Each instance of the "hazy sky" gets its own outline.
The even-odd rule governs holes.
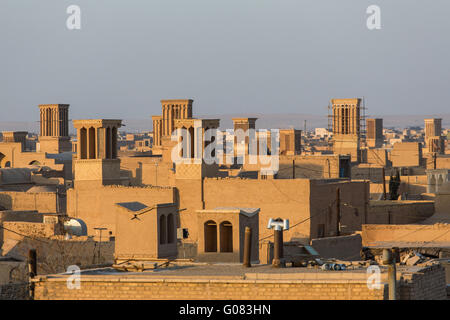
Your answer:
[[[121,0],[0,0],[0,91],[1,121],[33,121],[38,119],[38,103],[70,103],[71,119],[102,118],[137,119],[160,113],[160,99],[194,98],[194,114],[259,113],[294,113],[327,114],[326,107],[330,98],[365,96],[370,114],[417,114],[450,113],[450,1],[446,0],[338,0]],[[366,27],[367,7],[373,4],[380,5],[382,30],[371,30]],[[67,7],[73,3],[81,8],[81,30],[67,30]]]

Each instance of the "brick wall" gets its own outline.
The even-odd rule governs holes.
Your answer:
[[[29,295],[28,287],[28,283],[24,282],[20,282],[22,283],[15,283],[0,285],[0,300],[24,300],[28,299]]]
[[[446,287],[445,270],[442,265],[434,265],[430,267],[422,269],[418,272],[407,274],[403,274],[403,279],[401,280],[400,293],[400,299],[405,300],[443,300],[447,299]]]
[[[132,280],[126,281],[122,279],[114,281],[108,280],[82,281],[80,289],[68,289],[65,280],[54,281],[50,280],[37,282],[35,288],[35,299],[39,300],[68,299],[108,299],[144,299],[149,300],[153,299],[166,300],[227,300],[231,299],[260,300],[309,300],[314,299],[321,300],[378,300],[387,299],[387,288],[384,284],[380,290],[369,290],[365,282],[338,281],[334,282],[318,280],[314,281],[302,280],[293,281],[273,280],[222,280],[182,279],[149,279],[145,281]]]

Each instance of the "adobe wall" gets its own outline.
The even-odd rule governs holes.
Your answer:
[[[26,261],[2,260],[4,261],[0,261],[0,286],[11,283],[18,282],[23,282],[28,280],[28,266]]]
[[[35,210],[42,213],[57,213],[57,197],[56,193],[52,192],[48,192],[32,193],[22,192],[2,191],[0,194],[0,206],[1,206],[10,210],[20,211]]]
[[[170,170],[173,168],[173,164],[165,162],[159,161],[160,162],[148,163],[144,163],[142,166],[142,182],[144,185],[165,186],[175,186],[175,174],[173,170]]]
[[[0,211],[0,227],[4,225],[2,224],[5,222],[19,221],[26,222],[43,222],[43,215],[38,213],[37,211],[13,211],[9,210],[7,211]],[[2,253],[1,247],[3,244],[3,236],[4,230],[0,228],[0,256]]]
[[[415,201],[401,200],[399,201],[383,200],[377,201],[370,201],[369,209],[366,223],[371,224],[410,224],[422,221],[428,218],[434,214],[434,201]]]
[[[333,258],[350,261],[355,260],[361,260],[360,253],[361,248],[362,250],[362,238],[360,234],[354,234],[347,236],[331,237],[315,239],[311,239],[311,246],[319,253],[321,257],[326,258]]]
[[[446,193],[440,193],[436,194],[435,199],[435,211],[438,213],[450,213],[450,193],[448,192],[444,192]]]
[[[2,142],[0,145],[0,153],[4,155],[5,157],[0,165],[0,167],[4,167],[4,163],[10,160],[12,168],[21,168],[29,166],[32,161],[37,161],[43,166],[47,166],[53,168],[55,165],[55,159],[46,158],[46,152],[22,152],[21,147],[21,143],[6,143]]]
[[[310,223],[311,228],[310,235],[311,238],[320,238],[321,228],[324,236],[336,236],[337,228],[337,213],[336,200],[337,194],[336,189],[340,188],[340,207],[341,235],[354,233],[353,232],[361,229],[361,224],[364,223],[367,215],[367,206],[369,195],[369,182],[363,181],[337,181],[333,183],[326,180],[312,180],[310,194],[310,212],[311,216]]]
[[[421,143],[411,142],[402,142],[400,143],[395,143],[391,152],[391,159],[393,167],[412,167],[421,165],[422,155],[422,148]]]
[[[0,285],[0,300],[28,300],[29,298],[29,287],[27,282],[21,282],[17,283],[12,283]]]
[[[351,233],[355,230],[360,230],[366,214],[366,203],[368,199],[368,183],[360,181],[343,183],[338,180],[334,183],[329,180],[289,179],[258,180],[254,179],[230,179],[211,178],[202,180],[176,180],[177,192],[176,198],[180,200],[180,223],[183,228],[188,228],[190,235],[188,241],[195,243],[198,239],[199,230],[197,225],[196,210],[203,209],[214,209],[218,207],[237,207],[260,208],[259,219],[259,226],[260,238],[273,236],[273,230],[267,229],[267,223],[270,218],[281,218],[290,220],[291,229],[284,233],[284,240],[288,241],[292,238],[299,240],[305,240],[308,244],[311,237],[317,237],[319,224],[325,224],[325,235],[335,235],[337,221],[335,203],[337,185],[341,190],[341,200],[343,204],[352,204],[349,206],[341,205],[341,214],[342,232]]]
[[[107,236],[110,230],[115,235],[115,228],[116,214],[119,209],[115,204],[121,202],[140,202],[148,206],[152,206],[159,203],[174,203],[174,189],[170,187],[155,187],[151,186],[141,187],[111,186],[99,186],[91,188],[72,188],[67,190],[67,214],[71,217],[82,219],[86,224],[88,228],[88,235],[96,235],[94,228],[99,227],[107,228],[109,230],[103,231],[103,235]]]
[[[58,233],[54,224],[15,222],[5,222],[4,225],[8,230],[3,230],[4,234],[3,254],[16,259],[26,261],[29,249],[36,249],[37,253],[37,268],[38,274],[58,273],[66,271],[68,266],[72,265],[76,265],[81,268],[97,264],[112,263],[114,259],[114,241],[104,241],[100,242],[88,237],[74,237],[71,239],[66,239],[61,235],[54,235]]]
[[[164,204],[143,213],[135,218],[132,212],[120,208],[116,216],[116,238],[115,255],[116,259],[125,260],[132,258],[152,259],[167,258],[172,258],[177,256],[176,224],[178,214],[176,204]],[[165,221],[165,225],[161,225],[161,216]],[[165,240],[161,243],[161,237]]]
[[[449,169],[450,167],[450,157],[439,157],[439,155],[436,159],[436,169]],[[426,163],[426,168],[429,169],[434,169],[434,160],[432,159],[428,159]]]
[[[386,167],[388,164],[387,153],[386,149],[376,148],[368,148],[367,151],[367,162],[368,164],[372,164],[378,166]]]
[[[368,224],[362,226],[362,231],[363,247],[375,242],[399,242],[397,241],[406,242],[433,242],[437,243],[442,242],[450,242],[450,225],[446,224],[422,225],[414,225],[410,224],[406,225],[379,225],[381,224],[373,225]]]
[[[171,164],[162,162],[160,157],[120,157],[121,163],[120,167],[122,176],[127,176],[129,179],[132,186],[148,185],[161,186],[173,186],[174,180],[169,178],[173,175],[173,171],[168,170],[173,167]]]
[[[306,179],[282,179],[266,180],[244,179],[212,179],[204,179],[204,199],[205,209],[213,209],[217,207],[237,207],[260,208],[259,219],[259,233],[260,238],[273,235],[273,230],[267,229],[267,223],[270,218],[276,218],[289,219],[292,226],[308,217],[310,210],[310,180]],[[287,241],[292,237],[309,238],[310,232],[310,221],[305,222],[290,230],[284,233],[284,240]],[[201,205],[201,199],[197,198],[195,203]],[[189,231],[192,235],[197,234],[198,230],[195,232]],[[184,198],[180,188],[180,198]],[[185,216],[183,220],[190,219]],[[182,218],[185,212],[181,212]],[[180,208],[185,207],[181,204]]]
[[[400,298],[403,300],[447,300],[445,269],[442,265],[437,264],[426,268],[421,268],[419,272],[405,273],[402,274],[402,278],[400,286]]]
[[[351,171],[351,176],[352,180],[369,180],[373,183],[379,183],[381,184],[383,180],[382,177],[382,167],[378,166],[363,164],[358,164],[360,165],[356,165],[352,166]]]
[[[412,182],[408,183],[406,179],[408,177],[401,177],[401,183],[398,192],[401,197],[402,194],[415,195],[420,195],[427,192],[427,183],[423,183],[419,182],[419,183]],[[383,183],[371,183],[370,188],[370,192],[372,196],[376,195],[381,196],[383,193]],[[386,177],[386,193],[389,197],[389,177]],[[414,181],[412,178],[410,181]]]
[[[295,156],[279,156],[279,170],[277,174],[278,179],[293,179],[293,161],[295,161],[295,177],[300,179],[305,178],[317,179],[326,178],[339,178],[339,156],[333,155],[326,156],[320,155],[316,156],[306,155],[299,155]]]

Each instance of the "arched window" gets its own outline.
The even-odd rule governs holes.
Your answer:
[[[80,135],[79,139],[80,139],[79,143],[80,149],[80,155],[81,159],[87,159],[88,156],[87,151],[87,132],[86,128],[81,128],[80,131]]]
[[[113,127],[112,130],[111,135],[112,133],[112,151],[111,149],[112,155],[112,159],[117,159],[117,147],[118,131],[116,127]]]
[[[214,221],[210,220],[206,222],[205,221],[204,228],[205,250],[203,251],[208,252],[217,252],[217,225]]]
[[[92,127],[90,128],[89,129],[89,140],[88,157],[90,159],[96,159],[96,129]]]
[[[34,160],[30,162],[29,165],[33,165],[40,166],[41,165],[39,161],[35,160]]]
[[[159,242],[160,244],[164,244],[166,243],[167,235],[167,225],[166,216],[161,214],[159,223],[160,231],[160,237]]]
[[[188,130],[189,134],[188,136],[190,140],[189,147],[188,152],[189,150],[190,158],[195,158],[195,142],[194,137],[195,139],[194,127],[190,127]]]
[[[175,230],[174,220],[174,216],[173,214],[169,214],[167,218],[167,242],[169,243],[173,243],[175,239],[175,235],[174,228]]]
[[[4,161],[5,155],[1,153],[0,154],[0,169],[2,166],[2,162]]]
[[[11,166],[11,162],[9,161],[8,160],[5,164],[5,168],[10,168]]]
[[[233,252],[233,236],[232,225],[230,222],[226,221],[220,224],[220,252]]]

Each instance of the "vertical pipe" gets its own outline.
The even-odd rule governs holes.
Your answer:
[[[37,258],[36,249],[30,249],[28,253],[28,261],[29,281],[29,297],[30,299],[34,299],[34,295],[35,287],[34,283],[29,280],[33,279],[37,274]]]
[[[383,166],[382,170],[383,186],[383,199],[386,200],[386,188],[385,173],[385,169]]]
[[[246,267],[251,267],[251,243],[252,231],[250,227],[245,227],[245,234],[244,245],[244,249],[243,266]]]
[[[293,170],[293,179],[295,179],[295,158],[293,161],[293,168],[292,166]]]
[[[340,234],[341,215],[340,208],[340,190],[338,187],[336,190],[336,214],[337,218],[336,229],[336,235],[339,236]]]
[[[388,269],[388,273],[389,291],[389,300],[396,300],[396,263],[394,258],[390,265],[389,263]]]
[[[383,264],[388,265],[388,284],[389,300],[396,300],[396,257],[398,248],[393,248],[389,249],[385,248],[387,249],[383,249]]]
[[[280,261],[281,256],[281,252],[282,248],[281,249],[282,241],[282,231],[281,229],[279,230],[275,230],[274,233],[274,258],[272,263],[273,267],[279,268],[280,266],[281,268],[281,259]]]
[[[29,276],[30,278],[34,278],[37,274],[37,256],[36,249],[30,249],[28,253],[28,266]]]

